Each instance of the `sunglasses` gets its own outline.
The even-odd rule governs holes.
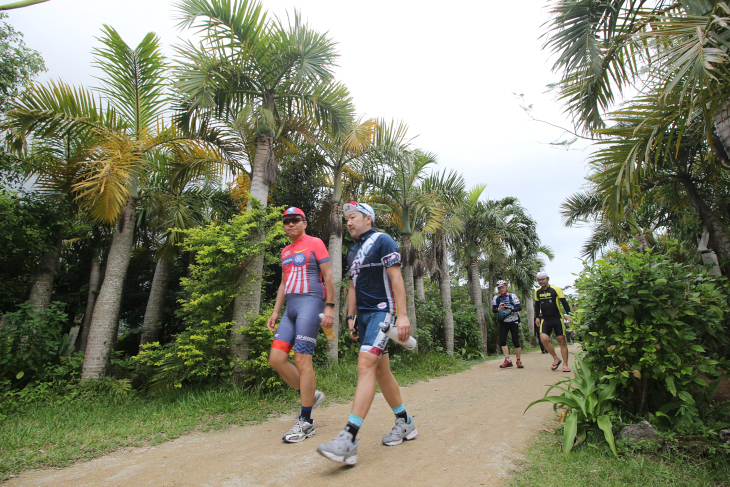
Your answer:
[[[296,217],[292,218],[287,218],[283,219],[283,224],[286,225],[293,223],[298,223],[303,221],[304,220],[300,217]]]
[[[544,281],[548,279],[546,278],[539,278],[537,279],[538,283],[540,281]]]

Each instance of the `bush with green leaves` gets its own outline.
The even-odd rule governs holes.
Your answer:
[[[718,352],[727,345],[727,329],[724,311],[728,306],[727,281],[709,274],[703,267],[673,261],[670,246],[667,254],[615,250],[602,259],[586,265],[576,284],[580,294],[577,329],[581,336],[586,358],[592,369],[603,373],[602,382],[618,381],[618,392],[626,410],[635,413],[654,411],[664,414],[674,411],[679,415],[692,414],[696,406],[690,391],[706,384],[698,378],[699,371],[713,378],[718,376]]]
[[[69,335],[61,332],[68,319],[64,310],[65,304],[55,301],[45,310],[35,311],[31,303],[27,302],[19,306],[19,311],[5,314],[5,324],[0,329],[0,378],[4,389],[21,389],[33,382],[64,382],[76,380],[80,376],[83,354],[75,352],[68,347]]]
[[[172,342],[162,347],[158,342],[146,346],[136,359],[141,364],[152,374],[151,385],[181,387],[184,382],[197,382],[228,378],[234,365],[230,354],[230,336],[233,302],[238,288],[237,281],[243,269],[250,264],[255,256],[264,253],[269,261],[278,261],[279,255],[273,250],[281,247],[285,236],[281,220],[281,208],[272,207],[264,209],[252,199],[250,212],[236,216],[226,223],[221,224],[215,223],[184,231],[186,237],[184,249],[195,254],[195,262],[190,268],[190,276],[182,279],[185,297],[180,300],[182,320],[186,327]]]
[[[583,361],[579,355],[574,361],[574,378],[566,378],[549,387],[543,398],[533,402],[526,408],[525,412],[535,404],[546,402],[552,403],[554,411],[558,412],[558,407],[567,407],[564,412],[560,413],[563,432],[563,450],[568,454],[575,444],[585,442],[588,433],[597,428],[603,431],[605,439],[615,456],[618,457],[613,432],[611,418],[609,414],[613,407],[612,402],[617,394],[616,390],[619,380],[615,378],[608,383],[600,383]],[[555,389],[563,392],[559,395],[549,395]]]

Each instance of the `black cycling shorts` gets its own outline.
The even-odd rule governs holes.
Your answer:
[[[519,325],[519,321],[509,322],[504,322],[500,321],[499,324],[500,342],[500,346],[504,347],[507,346],[507,339],[508,333],[511,333],[513,346],[515,348],[521,348],[520,341]]]
[[[556,336],[564,336],[564,330],[563,323],[559,317],[553,318],[548,318],[541,320],[540,333],[550,336],[554,329]]]

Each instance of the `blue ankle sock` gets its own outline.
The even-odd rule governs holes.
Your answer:
[[[312,407],[305,407],[301,407],[300,417],[304,419],[310,423],[312,423],[311,415]]]

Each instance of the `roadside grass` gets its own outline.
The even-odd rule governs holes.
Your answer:
[[[78,399],[55,404],[37,404],[9,416],[0,422],[0,482],[25,469],[67,466],[77,461],[95,458],[120,448],[156,445],[193,431],[207,431],[265,421],[273,415],[293,412],[298,406],[296,392],[287,387],[273,392],[240,388],[219,384],[205,387],[193,387],[147,395],[133,394],[127,397],[98,396],[91,399]],[[478,362],[454,359],[444,354],[404,354],[394,358],[393,373],[403,387],[418,381],[463,371]],[[349,359],[340,363],[317,368],[318,388],[326,393],[328,401],[343,402],[351,401],[354,395],[357,374],[355,361]]]
[[[676,452],[650,454],[624,453],[619,460],[615,459],[607,446],[587,444],[573,449],[570,454],[562,454],[561,449],[562,440],[558,435],[542,432],[537,437],[525,455],[526,460],[514,471],[505,484],[510,487],[532,487],[539,485],[546,487],[556,486],[565,487],[591,486],[612,487],[638,486],[647,487],[687,486],[698,487],[717,487],[730,485],[730,458],[716,458],[691,459]]]

